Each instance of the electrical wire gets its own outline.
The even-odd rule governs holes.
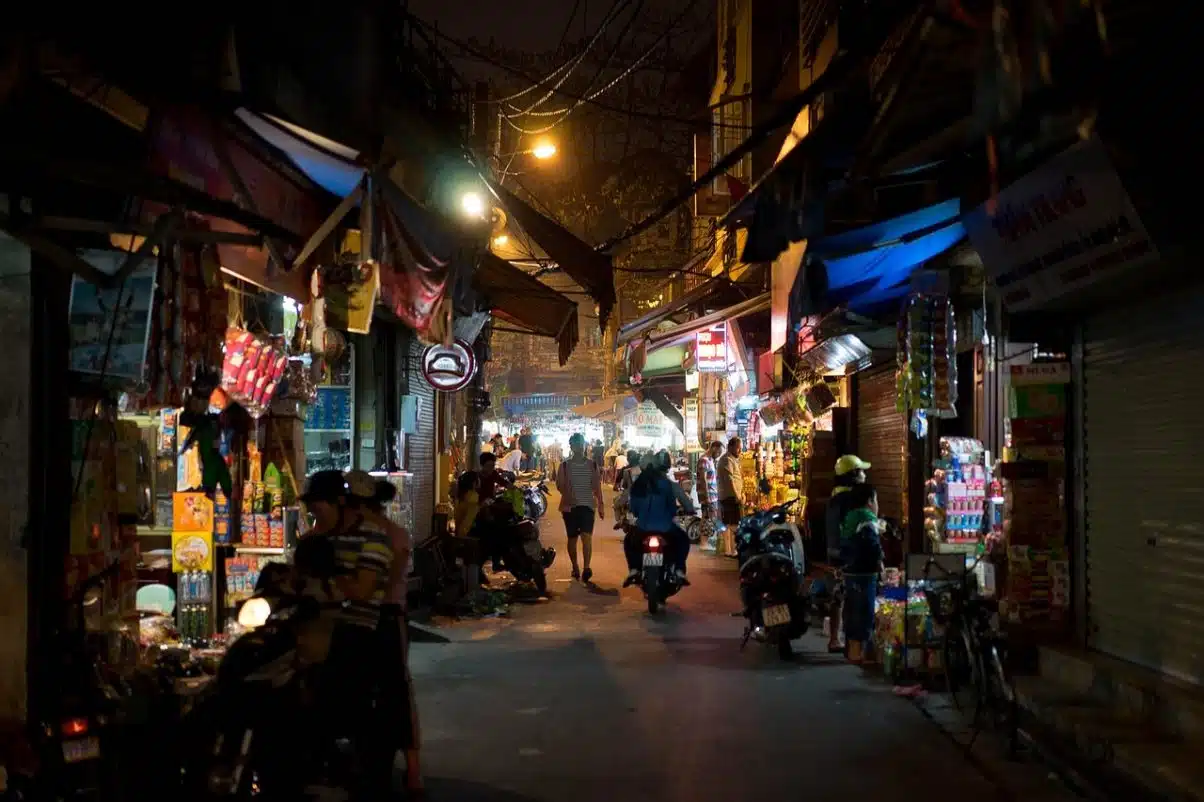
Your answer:
[[[584,101],[589,105],[618,115],[693,128],[710,124],[718,128],[728,128],[742,130],[750,130],[752,126],[721,123],[713,123],[709,107],[705,114],[695,117],[689,117],[653,112],[644,112],[607,103],[595,99]],[[539,80],[520,70],[490,56],[467,42],[451,36],[410,13],[409,17],[413,23],[434,37],[444,41],[483,63],[530,83],[535,83]],[[560,89],[555,93],[571,100],[581,100],[585,96]]]
[[[594,34],[580,53],[571,60],[569,68],[559,77],[554,85],[539,99],[526,108],[517,112],[516,116],[529,113],[553,97],[558,89],[567,81],[600,39],[611,23],[615,21],[625,8],[630,4],[631,0],[615,0]],[[607,61],[613,57],[613,50]]]
[[[573,105],[557,110],[543,110],[529,113],[529,116],[554,116],[561,113],[566,117],[581,106],[594,100],[612,89],[636,70],[667,40],[670,35],[693,10],[699,0],[690,0],[685,9],[677,16],[669,24],[643,54],[636,59],[629,67],[600,89],[592,93],[587,89],[585,94],[576,100]]]
[[[489,101],[491,103],[502,103],[512,101],[524,96],[550,81],[568,67],[572,60],[563,63],[538,82],[524,89],[505,97]],[[576,0],[573,8],[564,28],[555,52],[560,53],[566,43],[568,34],[582,4],[583,0]]]
[[[658,209],[632,225],[619,235],[597,246],[596,250],[604,252],[644,232],[672,213],[710,183],[723,175],[746,155],[766,140],[773,131],[792,124],[803,108],[814,102],[816,98],[846,82],[860,66],[881,49],[890,33],[895,19],[873,19],[874,31],[853,42],[848,50],[838,55],[823,73],[805,89],[778,109],[770,118],[755,127],[743,141],[702,175],[695,179],[690,186],[662,204]],[[931,10],[933,4],[931,0],[924,4],[924,14]]]

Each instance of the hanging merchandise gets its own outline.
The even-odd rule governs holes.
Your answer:
[[[228,397],[244,406],[253,416],[258,417],[264,413],[272,400],[288,363],[288,358],[284,350],[267,339],[258,337],[243,329],[231,327],[227,330],[225,340],[226,345],[221,378],[221,385]]]
[[[988,493],[991,483],[984,447],[980,441],[969,438],[944,437],[940,441],[940,454],[932,476],[926,484],[925,517],[925,531],[940,552],[942,546],[976,545],[980,542],[984,529]]]
[[[898,411],[923,410],[930,415],[941,418],[956,418],[957,386],[956,361],[956,332],[953,305],[946,296],[913,294],[906,300],[898,328],[898,369],[896,379]]]
[[[339,262],[322,266],[313,273],[312,286],[314,298],[314,347],[323,347],[326,331],[333,330],[359,334],[369,334],[372,316],[380,289],[379,268],[374,262],[361,262],[358,256],[344,255]]]

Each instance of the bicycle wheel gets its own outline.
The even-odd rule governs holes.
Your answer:
[[[1016,711],[1014,690],[1005,663],[1005,654],[998,643],[990,642],[984,648],[985,689],[984,700],[991,713],[992,724],[1005,729],[1014,725]]]
[[[980,660],[968,632],[957,624],[947,629],[943,638],[942,652],[943,666],[949,693],[958,710],[978,714],[981,704],[982,673]]]

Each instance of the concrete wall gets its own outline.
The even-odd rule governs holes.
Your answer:
[[[0,382],[0,469],[4,472],[0,485],[0,721],[25,718],[27,702],[26,669],[28,606],[26,550],[20,544],[28,515],[28,469],[30,450],[29,443],[31,303],[30,273],[31,263],[28,249],[0,233],[0,342],[5,347],[4,380]]]

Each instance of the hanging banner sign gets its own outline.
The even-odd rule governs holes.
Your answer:
[[[686,398],[683,404],[683,411],[685,442],[687,452],[696,453],[702,451],[699,436],[699,400],[695,398]]]
[[[727,371],[728,361],[726,330],[726,325],[721,325],[711,329],[698,332],[696,338],[695,358],[697,370],[701,372],[716,372],[723,373]]]
[[[434,389],[444,392],[456,392],[463,389],[471,382],[477,371],[476,359],[472,349],[465,341],[457,339],[450,346],[436,345],[429,346],[424,352],[422,358],[422,372],[424,377]]]
[[[1122,272],[1127,272],[1156,260],[1159,255],[1098,136],[1073,146],[999,192],[993,212],[984,204],[963,217],[967,234],[999,290],[1005,307],[1014,311],[1033,309]]]
[[[664,416],[654,403],[646,401],[640,403],[635,412],[635,428],[638,435],[646,437],[658,437],[662,432],[664,420]]]

